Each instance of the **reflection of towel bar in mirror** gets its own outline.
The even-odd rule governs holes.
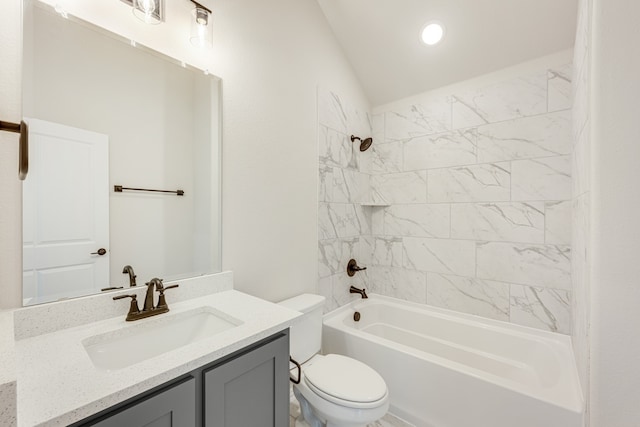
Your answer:
[[[19,124],[15,123],[0,121],[0,131],[6,131],[20,134],[19,157],[19,179],[24,180],[28,172],[29,162],[28,136],[29,132],[28,126],[23,120]]]
[[[152,192],[167,193],[175,194],[178,196],[183,196],[185,191],[181,190],[172,191],[166,190],[144,189],[140,188],[134,188],[124,187],[120,185],[114,185],[114,192],[123,192],[123,190],[134,191]]]

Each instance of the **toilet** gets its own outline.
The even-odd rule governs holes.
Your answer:
[[[321,355],[322,319],[324,297],[311,294],[303,294],[278,303],[281,305],[304,314],[290,327],[290,356],[301,365],[300,382],[293,385],[293,392],[300,404],[301,414],[296,421],[295,427],[363,427],[381,418],[387,413],[389,405],[388,389],[384,380],[375,370],[360,361],[344,356],[335,354]],[[291,362],[291,378],[298,379],[298,368]]]

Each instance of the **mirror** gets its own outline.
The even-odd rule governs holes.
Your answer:
[[[25,0],[23,33],[23,114],[30,124],[30,171],[23,188],[23,303],[29,305],[91,294],[114,288],[142,285],[153,277],[175,280],[220,271],[220,79],[73,17],[65,18],[46,5],[34,0]]]

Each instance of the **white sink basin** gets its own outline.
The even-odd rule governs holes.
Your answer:
[[[168,313],[137,321],[135,325],[118,330],[87,338],[82,343],[91,360],[96,367],[103,370],[113,370],[120,369],[209,337],[242,324],[243,322],[209,307],[202,307],[190,311],[174,314]]]

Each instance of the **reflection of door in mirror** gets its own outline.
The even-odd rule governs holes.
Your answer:
[[[32,161],[32,171],[24,182],[23,193],[23,297],[25,305],[54,301],[62,298],[92,294],[109,285],[109,234],[108,137],[102,134],[40,120],[30,119],[30,157]]]

